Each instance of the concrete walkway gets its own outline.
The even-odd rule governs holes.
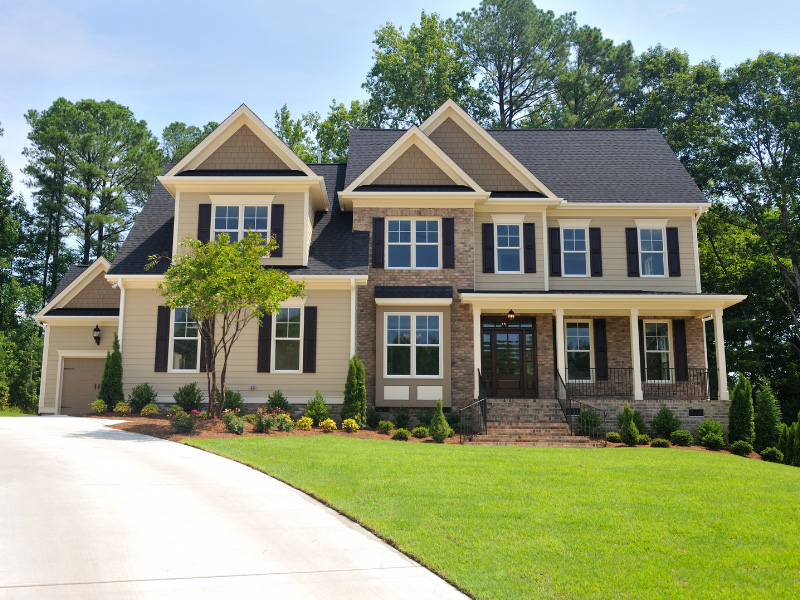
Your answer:
[[[183,445],[107,428],[93,419],[65,417],[0,418],[0,595],[1,599],[183,598],[380,599],[465,598],[459,591],[357,525],[288,486],[243,465]]]

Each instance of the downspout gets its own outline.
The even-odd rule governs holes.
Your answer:
[[[120,290],[120,303],[118,327],[118,338],[120,347],[120,351],[122,351],[123,343],[123,329],[125,305],[126,293],[122,277],[118,277],[116,284]]]
[[[42,414],[42,410],[46,385],[46,379],[49,350],[49,329],[46,323],[39,322],[38,325],[44,330],[43,351],[40,385],[39,404],[37,412],[38,416]]]
[[[698,237],[697,233],[698,229],[697,226],[699,219],[705,211],[703,206],[699,206],[698,211],[694,216],[692,221],[693,245],[694,262],[696,283],[696,289],[697,293],[701,293],[701,280],[699,260],[699,254]]]
[[[351,357],[356,355],[356,313],[357,287],[355,278],[351,278],[350,283],[351,298],[350,307],[350,355]]]

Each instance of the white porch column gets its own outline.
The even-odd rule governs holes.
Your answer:
[[[641,401],[643,398],[642,379],[641,375],[642,371],[642,366],[640,360],[639,333],[638,316],[638,309],[630,309],[630,326],[631,348],[633,372],[633,379],[634,401]]]
[[[566,356],[564,322],[564,310],[559,308],[560,309],[556,309],[556,366],[557,370],[560,375],[562,380],[566,383],[566,369],[565,360]]]
[[[715,340],[715,347],[718,371],[719,400],[726,401],[730,400],[727,379],[727,368],[725,352],[723,324],[722,321],[723,309],[715,309],[714,314]]]
[[[481,321],[481,309],[474,304],[472,305],[473,321],[473,333],[474,355],[474,366],[473,370],[474,384],[474,399],[479,399],[479,384],[478,371],[481,367],[482,348],[481,329],[480,323]]]

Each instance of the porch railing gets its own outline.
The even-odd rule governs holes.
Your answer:
[[[605,422],[606,412],[595,407],[573,399],[566,384],[556,369],[555,374],[556,393],[559,404],[572,434],[586,436],[593,440],[599,440],[605,442]]]
[[[595,367],[586,369],[566,369],[566,385],[572,397],[600,397],[633,396],[633,368],[608,368],[601,375]]]
[[[679,378],[675,368],[661,369],[655,376],[651,373],[647,374],[648,379],[642,381],[643,394],[645,398],[652,397],[662,398],[669,397],[692,398],[701,398],[706,399],[710,398],[710,385],[711,375],[708,369],[688,369],[688,374],[684,377]]]
[[[487,396],[480,370],[478,368],[478,399],[467,407],[459,409],[459,440],[462,445],[466,441],[471,441],[477,435],[485,435],[487,431]]]
[[[685,378],[679,378],[676,369],[660,369],[654,379],[647,379],[642,381],[643,398],[661,398],[672,397],[705,399],[716,398],[717,384],[715,371],[707,369],[689,369]],[[632,397],[634,393],[633,368],[608,368],[605,376],[599,375],[596,368],[589,369],[567,369],[565,386],[571,397]],[[648,377],[654,377],[651,372]]]

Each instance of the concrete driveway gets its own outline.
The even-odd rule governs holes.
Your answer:
[[[466,598],[450,585],[360,527],[298,491],[246,466],[179,444],[107,428],[93,419],[65,417],[0,418],[0,599],[41,598],[54,599],[127,598],[323,598],[346,599],[371,598]]]

